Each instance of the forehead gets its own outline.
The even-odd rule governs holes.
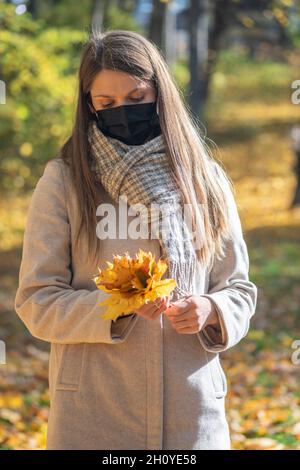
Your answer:
[[[92,83],[91,87],[91,91],[92,95],[102,94],[112,96],[122,96],[128,94],[132,90],[137,87],[144,89],[151,88],[151,84],[144,81],[133,75],[120,71],[116,71],[104,69],[97,74]]]

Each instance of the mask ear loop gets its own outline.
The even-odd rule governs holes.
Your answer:
[[[96,118],[96,119],[99,123],[99,117],[96,111],[93,112],[93,113]]]
[[[90,98],[90,94],[88,97],[88,105],[91,112],[95,117],[98,122],[99,120],[99,118],[97,113],[92,104]]]

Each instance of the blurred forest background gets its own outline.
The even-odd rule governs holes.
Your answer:
[[[7,346],[7,363],[0,366],[0,449],[45,449],[46,424],[49,408],[48,384],[47,380],[49,347],[47,343],[32,338],[14,311],[14,298],[17,286],[24,228],[28,206],[33,189],[48,159],[52,159],[71,132],[77,92],[77,71],[82,47],[91,30],[126,29],[138,31],[156,43],[164,55],[182,90],[187,104],[199,120],[199,127],[235,184],[237,202],[250,257],[250,276],[259,288],[258,306],[249,334],[237,347],[222,354],[222,362],[228,378],[227,411],[234,449],[300,449],[300,414],[299,365],[292,361],[294,340],[300,339],[300,196],[299,183],[300,161],[300,97],[293,102],[292,95],[300,85],[300,6],[298,0],[152,0],[62,0],[0,1],[0,77],[2,88],[0,103],[0,336]]]

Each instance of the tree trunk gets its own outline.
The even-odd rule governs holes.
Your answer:
[[[209,32],[209,0],[191,0],[189,12],[190,19],[189,24],[190,24],[189,47],[190,52],[189,57],[190,80],[189,91],[189,105],[195,116],[201,119],[203,116],[205,96],[207,66],[208,56]]]
[[[231,3],[226,0],[219,0],[215,2],[213,7],[212,20],[212,26],[209,32],[208,58],[207,65],[206,76],[204,84],[203,94],[204,102],[206,102],[208,98],[209,92],[209,88],[211,80],[212,75],[214,71],[218,56],[218,52],[220,51],[221,47],[221,42],[222,36],[224,32],[228,26],[230,19],[234,13],[231,7]]]
[[[96,32],[97,31],[101,32],[106,28],[107,24],[107,16],[108,4],[108,0],[93,0],[92,5],[92,18],[91,23],[92,31]]]
[[[162,53],[166,59],[166,50],[165,31],[165,27],[167,7],[167,3],[162,3],[158,0],[153,0],[152,5],[152,10],[149,25],[148,38],[156,44]]]

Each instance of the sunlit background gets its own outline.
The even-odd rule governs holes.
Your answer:
[[[238,346],[222,354],[222,362],[228,378],[227,412],[234,449],[300,449],[300,415],[299,364],[292,359],[296,340],[300,340],[300,56],[300,2],[291,0],[192,0],[188,1],[130,0],[63,0],[34,0],[23,2],[0,1],[0,317],[0,339],[6,342],[6,364],[0,364],[0,449],[45,449],[46,424],[49,410],[48,375],[49,344],[32,338],[14,311],[14,298],[17,287],[24,227],[30,197],[47,161],[53,158],[71,131],[76,101],[76,74],[82,47],[91,30],[126,29],[138,31],[156,43],[162,52],[182,91],[185,101],[199,121],[199,128],[234,182],[237,202],[250,257],[250,277],[258,286],[258,306],[249,334]]]

